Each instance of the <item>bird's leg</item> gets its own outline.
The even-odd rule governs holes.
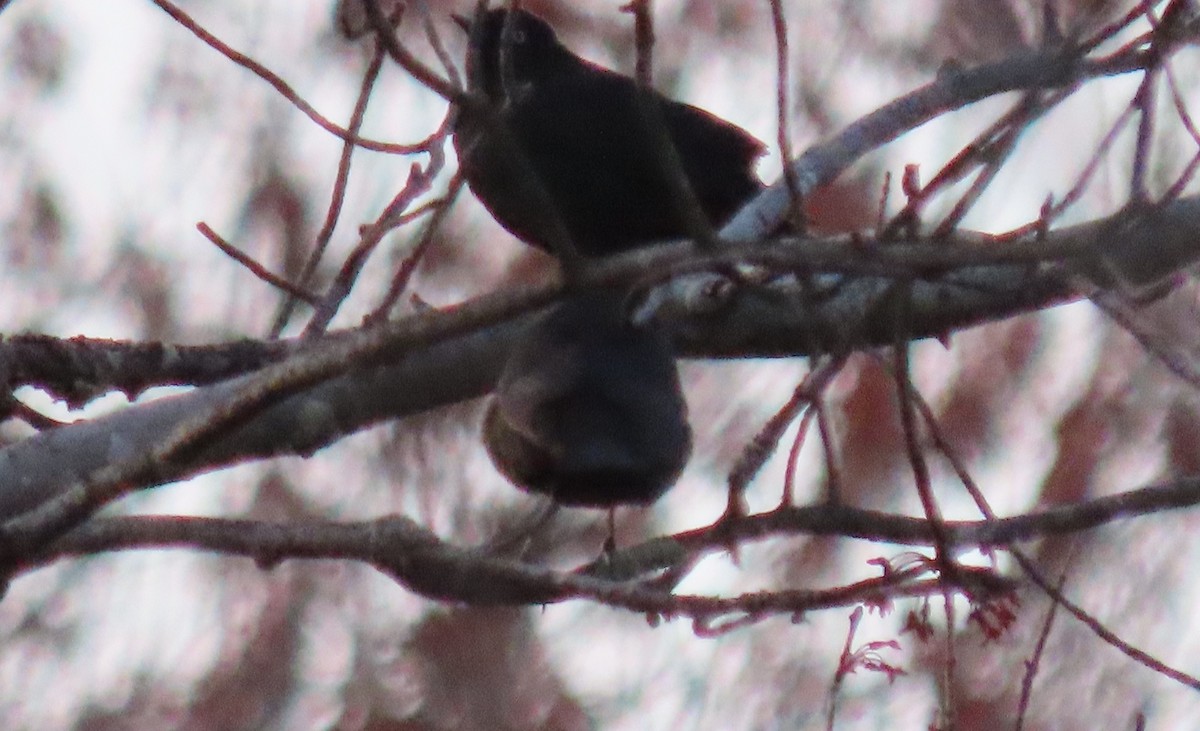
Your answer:
[[[607,515],[607,519],[608,535],[603,546],[603,553],[605,557],[609,557],[616,551],[615,536],[615,506],[608,508]]]

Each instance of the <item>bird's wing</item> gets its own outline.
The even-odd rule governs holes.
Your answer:
[[[545,175],[547,188],[585,189],[599,195],[619,197],[625,190],[632,202],[661,189],[661,177],[647,161],[657,154],[638,108],[636,88],[629,78],[594,66],[587,74],[556,77],[531,86],[530,96],[514,110],[513,127],[537,167]],[[742,129],[699,108],[659,96],[662,117],[700,201],[713,201],[721,209],[743,201],[762,186],[754,170],[757,160],[766,150],[763,143]],[[579,160],[593,160],[595,164],[584,169],[570,165]],[[638,171],[644,179],[629,179],[628,171]]]
[[[751,164],[767,150],[765,144],[741,128],[699,107],[664,98],[662,109],[666,123],[676,136],[675,143],[681,154],[711,154],[715,149],[723,156],[743,166]]]

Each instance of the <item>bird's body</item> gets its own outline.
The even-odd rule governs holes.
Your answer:
[[[639,87],[632,79],[576,57],[560,43],[544,20],[519,10],[506,25],[507,10],[491,10],[476,22],[468,56],[470,90],[481,93],[492,103],[520,149],[579,253],[592,257],[609,255],[660,241],[687,236],[688,228],[669,197],[675,193],[639,105]],[[710,224],[718,227],[763,187],[752,168],[764,149],[762,143],[741,129],[705,111],[652,93],[650,98],[657,107],[690,185]],[[546,211],[523,179],[523,163],[513,159],[512,151],[497,142],[493,119],[460,108],[453,135],[461,169],[473,193],[505,228],[526,243],[548,250],[554,249]]]
[[[563,505],[610,507],[624,503],[647,504],[657,499],[676,480],[690,453],[691,435],[673,353],[665,334],[636,328],[627,320],[619,293],[595,292],[571,296],[531,324],[511,353],[484,420],[484,442],[496,467],[518,487],[548,495]]]

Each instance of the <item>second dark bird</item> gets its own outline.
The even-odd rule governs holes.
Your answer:
[[[548,495],[560,505],[610,507],[625,503],[648,504],[660,497],[675,481],[687,461],[691,447],[691,435],[674,357],[667,337],[660,332],[638,328],[629,322],[619,292],[592,292],[573,295],[538,317],[514,345],[485,416],[482,437],[495,466],[519,488]]]
[[[467,62],[469,90],[487,98],[509,130],[580,254],[591,257],[606,256],[660,241],[686,237],[689,230],[670,198],[674,193],[639,106],[637,81],[579,58],[559,42],[550,26],[535,15],[518,10],[506,26],[507,10],[487,10],[473,27],[466,18],[455,19],[471,31]],[[712,226],[719,227],[763,187],[753,168],[765,147],[745,131],[705,111],[650,92],[699,204]],[[521,185],[522,175],[510,152],[497,141],[494,120],[460,107],[453,136],[460,168],[471,190],[501,225],[522,241],[546,250],[554,249],[544,206]]]

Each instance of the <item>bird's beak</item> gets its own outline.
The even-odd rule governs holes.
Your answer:
[[[465,32],[470,33],[471,19],[458,14],[451,14],[451,19]]]

